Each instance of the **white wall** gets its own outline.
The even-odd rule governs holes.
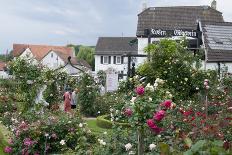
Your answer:
[[[33,58],[34,57],[32,53],[28,47],[19,57],[22,58]]]
[[[64,69],[68,74],[77,74],[81,72],[77,69],[73,67],[69,64],[65,66]],[[78,65],[74,65],[77,67],[81,69],[84,69],[80,66]]]
[[[9,78],[9,75],[4,71],[0,71],[0,79],[5,79]]]
[[[144,53],[144,49],[147,45],[148,47],[148,38],[137,38],[138,40],[138,54],[145,54],[147,53]],[[148,58],[144,57],[139,57],[137,58],[137,62],[136,66],[140,65],[140,64],[144,63],[144,61]]]
[[[224,63],[224,65],[228,67],[228,72],[231,73],[232,73],[232,62],[230,63]],[[222,66],[223,66],[223,65],[222,64]]]
[[[38,62],[35,58],[35,57],[29,48],[27,48],[19,57],[23,59],[26,59],[30,61],[30,63],[34,64],[38,64]]]
[[[205,70],[211,69],[209,70],[214,70],[218,71],[218,63],[214,62],[208,62],[207,64],[206,62],[206,67],[203,63],[202,68],[203,69],[207,69]],[[221,73],[224,67],[225,69],[225,67],[228,68],[228,73],[232,73],[232,61],[231,63],[225,62],[227,63],[220,63]]]
[[[126,73],[127,75],[127,68],[128,58],[126,57],[124,57],[124,61],[123,62],[125,63],[121,64],[113,64],[114,60],[112,59],[114,59],[114,55],[111,56],[111,64],[101,64],[101,55],[95,55],[95,73],[96,73],[101,70],[105,71],[109,68],[112,68],[116,70],[117,71],[121,71],[119,72],[123,71],[125,75]]]
[[[55,69],[61,66],[65,65],[65,63],[55,52],[51,51],[41,60],[41,63],[49,68],[54,69]]]

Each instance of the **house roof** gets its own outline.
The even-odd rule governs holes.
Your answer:
[[[73,49],[69,47],[62,46],[58,46],[42,45],[37,45],[21,44],[13,44],[13,56],[16,57],[21,55],[25,50],[29,48],[32,53],[35,57],[36,59],[40,61],[45,56],[51,51],[55,51],[71,56],[73,55]]]
[[[85,60],[79,59],[76,57],[71,57],[71,63],[74,65],[78,65],[83,66],[87,68],[91,69],[91,67]],[[65,54],[61,52],[53,51],[58,54],[59,57],[63,60],[64,60],[65,63],[68,63],[68,58],[70,55]]]
[[[0,62],[0,71],[3,71],[6,66],[6,63],[1,61]]]
[[[201,20],[208,21],[212,23],[217,22],[224,22],[223,18],[222,13],[208,6],[176,6],[172,7],[151,7],[138,14],[137,33],[135,34],[139,37],[140,36],[144,36],[144,30],[153,28],[156,29],[163,29],[167,30],[180,29],[191,29],[195,30],[197,26],[197,20]]]
[[[232,23],[226,22],[222,22],[211,24],[206,22],[202,22],[202,29],[204,37],[206,49],[207,49],[207,61],[212,62],[232,62]]]
[[[99,37],[97,43],[95,50],[95,54],[98,55],[107,55],[111,54],[120,55],[131,53],[132,54],[137,54],[138,50],[137,38],[135,37]]]

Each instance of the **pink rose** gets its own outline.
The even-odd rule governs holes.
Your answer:
[[[13,150],[11,147],[7,146],[4,148],[4,152],[7,153],[11,153]]]
[[[153,117],[153,119],[157,121],[161,121],[163,119],[165,115],[165,111],[163,110],[159,110],[161,111],[156,112]]]
[[[154,133],[159,134],[162,130],[162,128],[157,127],[159,126],[153,126],[155,127],[151,128],[153,132],[156,132]]]
[[[33,142],[30,138],[25,138],[24,141],[23,141],[25,146],[30,146],[34,144],[34,140]]]
[[[153,120],[154,119],[148,119],[147,121],[147,125],[151,128],[155,126],[156,126]]]
[[[130,108],[126,108],[124,112],[125,115],[129,117],[131,116],[133,112]]]
[[[8,143],[12,145],[13,143],[13,139],[11,137],[8,141]]]
[[[172,103],[172,101],[170,100],[165,100],[162,104],[163,107],[164,105],[167,109],[171,107]]]
[[[144,87],[142,86],[138,86],[136,89],[136,93],[139,95],[143,95],[145,91]]]
[[[56,134],[54,132],[51,136],[52,138],[57,139],[58,138]]]

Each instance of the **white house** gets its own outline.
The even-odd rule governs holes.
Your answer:
[[[105,71],[109,69],[110,68],[114,70],[120,74],[125,76],[127,74],[128,62],[128,57],[126,57],[130,54],[133,55],[137,54],[138,49],[136,37],[99,37],[96,47],[95,52],[95,71],[96,73],[101,70]],[[136,62],[135,58],[132,60]],[[132,42],[136,42],[133,45]]]
[[[5,62],[1,62],[0,60],[0,79],[4,79],[9,77],[9,76],[6,71],[6,63]]]
[[[75,57],[75,53],[73,49],[69,47],[61,46],[57,46],[39,45],[35,45],[17,44],[13,44],[13,56],[16,57],[28,57],[34,58],[35,62],[40,63],[47,67],[51,69],[56,69],[62,67],[63,70],[67,71],[67,73],[71,75],[78,74],[79,70],[71,66],[68,62],[68,57],[71,56],[71,61],[73,65],[83,70],[91,70],[91,68],[89,64],[83,60],[79,60]]]
[[[138,54],[144,54],[144,48],[150,43],[156,42],[163,38],[167,38],[175,40],[178,40],[181,36],[185,35],[189,41],[188,48],[195,52],[199,49],[202,43],[201,36],[201,32],[198,28],[198,21],[206,21],[210,23],[224,22],[223,18],[222,13],[216,10],[216,2],[217,1],[213,0],[211,6],[183,6],[161,7],[152,7],[146,8],[140,13],[138,15],[137,31],[136,34],[138,41]],[[146,58],[138,58],[138,63],[143,63]]]

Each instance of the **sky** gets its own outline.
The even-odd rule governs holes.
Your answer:
[[[137,23],[137,15],[142,9],[143,2],[146,2],[148,7],[164,6],[203,5],[210,5],[212,0],[0,0],[0,53],[6,53],[7,50],[11,50],[14,43],[36,44],[57,45],[77,44],[88,45],[96,45],[97,39],[99,37],[110,36],[114,37],[119,36],[135,36]],[[232,4],[232,0],[217,0],[217,9],[223,13],[225,21],[232,21],[232,12],[231,8]]]

